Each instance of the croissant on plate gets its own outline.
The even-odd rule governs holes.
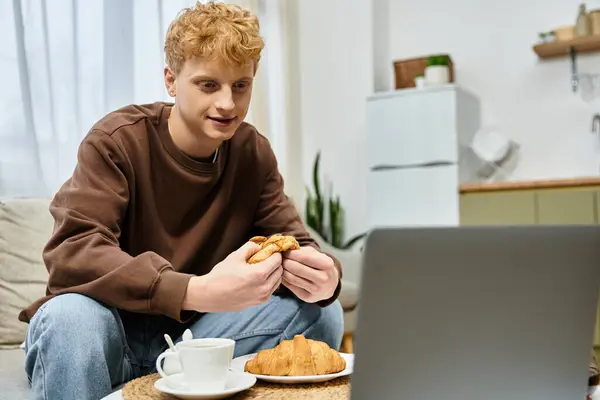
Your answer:
[[[261,262],[265,260],[274,253],[283,252],[290,250],[296,250],[300,248],[299,244],[293,236],[286,236],[279,234],[274,234],[268,238],[261,236],[255,236],[249,240],[260,245],[261,249],[251,257],[247,262],[250,264]]]
[[[336,373],[343,371],[346,367],[346,362],[337,351],[331,348],[324,342],[307,339],[302,335],[297,335],[291,340],[284,340],[274,348],[262,350],[252,359],[246,362],[244,370],[247,372],[258,375],[281,376],[305,376],[322,375]]]

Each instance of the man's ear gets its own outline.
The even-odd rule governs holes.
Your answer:
[[[169,66],[165,66],[164,71],[164,78],[165,86],[169,95],[169,96],[174,97],[176,96],[176,78],[174,73],[170,67]]]

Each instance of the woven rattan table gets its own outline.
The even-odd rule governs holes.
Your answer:
[[[246,391],[242,392],[230,397],[231,400],[253,400],[257,399],[272,400],[303,400],[307,399],[340,400],[346,400],[350,398],[350,381],[349,377],[342,377],[330,381],[312,384],[295,384],[291,385],[283,384],[276,384],[265,382],[259,380],[254,386]],[[176,397],[161,393],[154,388],[154,382],[161,377],[157,374],[152,374],[130,381],[119,391],[105,398],[105,400],[177,400]]]

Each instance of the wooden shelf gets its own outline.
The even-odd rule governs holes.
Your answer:
[[[571,46],[576,53],[587,53],[600,51],[600,35],[592,35],[590,36],[581,37],[566,41],[558,41],[540,44],[533,46],[533,49],[540,58],[544,59],[565,56],[569,56],[569,50]]]
[[[470,183],[464,183],[459,186],[459,190],[461,194],[470,193],[493,192],[502,191],[534,190],[547,189],[567,189],[587,187],[596,187],[600,188],[600,176],[592,176],[588,177],[579,177],[559,179],[549,179],[526,181],[510,181],[492,182]]]

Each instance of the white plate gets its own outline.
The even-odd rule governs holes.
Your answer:
[[[250,388],[256,383],[256,378],[251,374],[234,371],[229,371],[225,388],[223,391],[211,393],[197,393],[172,387],[168,381],[163,378],[158,379],[153,386],[159,391],[174,396],[181,399],[198,400],[204,400],[223,399]],[[176,381],[184,382],[184,378],[182,373],[171,375],[169,377]]]
[[[346,360],[346,368],[342,371],[338,373],[324,375],[302,376],[273,376],[250,374],[264,381],[287,384],[325,382],[340,377],[352,374],[354,361],[354,354],[338,353]],[[254,353],[239,357],[234,359],[231,364],[231,370],[239,372],[244,372],[245,363],[255,357],[257,353]]]

